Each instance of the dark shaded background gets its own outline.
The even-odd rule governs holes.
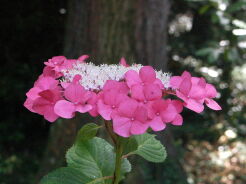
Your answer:
[[[231,1],[227,0],[215,1],[181,1],[169,2],[170,7],[169,11],[167,31],[168,35],[168,43],[166,47],[168,55],[168,70],[175,74],[179,74],[186,69],[194,75],[203,76],[210,82],[216,85],[220,94],[219,102],[223,108],[223,112],[214,112],[207,110],[201,116],[187,110],[183,114],[186,123],[181,127],[171,127],[177,154],[187,176],[178,177],[176,173],[179,166],[168,159],[164,164],[163,172],[166,180],[158,181],[153,176],[156,172],[141,160],[136,161],[141,165],[140,171],[144,177],[144,183],[162,183],[166,184],[183,183],[208,184],[206,183],[239,184],[246,184],[246,148],[245,143],[246,127],[245,98],[246,80],[246,66],[245,62],[246,54],[246,47],[241,44],[246,42],[245,32],[240,36],[236,34],[235,29],[246,30],[245,15],[246,3],[242,1]],[[31,113],[23,107],[26,93],[42,71],[44,61],[54,56],[63,54],[67,36],[66,27],[68,23],[67,18],[70,7],[66,0],[51,0],[43,1],[39,0],[13,1],[2,0],[0,8],[1,15],[0,44],[1,58],[0,77],[0,100],[1,104],[0,119],[0,184],[19,184],[34,183],[37,174],[41,167],[48,140],[51,124],[45,121],[41,116]],[[91,51],[92,58],[101,59]],[[127,183],[135,183],[133,178]],[[235,19],[242,22],[236,24]],[[131,20],[131,14],[126,16]],[[140,62],[145,63],[144,57]],[[129,56],[128,60],[133,59]]]

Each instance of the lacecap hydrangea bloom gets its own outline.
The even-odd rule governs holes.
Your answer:
[[[214,85],[206,83],[205,78],[192,77],[190,73],[186,71],[180,76],[172,76],[168,73],[154,70],[151,66],[143,66],[139,64],[128,65],[124,58],[121,59],[119,64],[108,65],[104,64],[97,66],[92,63],[84,61],[90,56],[83,55],[77,59],[68,59],[63,56],[56,56],[43,63],[47,66],[45,66],[43,72],[30,90],[26,94],[27,98],[23,106],[33,112],[43,115],[46,120],[53,122],[59,118],[71,119],[78,113],[89,113],[92,117],[100,116],[106,121],[112,120],[113,131],[117,134],[123,137],[127,137],[145,133],[149,127],[154,131],[161,131],[169,124],[180,126],[184,122],[181,113],[184,107],[201,114],[204,109],[204,103],[210,108],[214,110],[221,110],[221,108],[213,99],[218,95]]]

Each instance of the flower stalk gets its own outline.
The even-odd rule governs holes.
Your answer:
[[[113,180],[113,184],[118,184],[120,180],[121,174],[121,167],[122,159],[123,147],[121,143],[120,142],[119,137],[117,137],[117,141],[115,146],[116,152],[115,168],[114,176]]]
[[[123,150],[123,145],[121,144],[120,137],[116,135],[113,131],[112,124],[110,121],[104,121],[105,125],[105,127],[114,144],[115,148],[116,157],[115,160],[115,167],[114,174],[112,182],[112,184],[118,184],[120,180],[121,174],[121,167]]]

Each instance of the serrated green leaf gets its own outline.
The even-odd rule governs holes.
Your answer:
[[[112,176],[114,172],[115,160],[115,154],[113,148],[109,143],[102,139],[97,137],[94,138],[86,141],[82,141],[78,142],[73,146],[68,151],[66,155],[67,162],[69,167],[77,168],[78,169],[88,177],[91,178],[100,178],[106,176]],[[126,159],[124,159],[122,163],[122,174],[129,172],[131,169],[130,162]],[[108,184],[111,182],[106,180],[102,182],[104,183],[102,184]]]
[[[111,177],[110,176],[99,178],[93,179],[89,178],[82,173],[79,169],[68,167],[64,167],[56,170],[43,177],[43,178],[40,183],[41,184],[104,184],[105,182],[105,180],[107,180],[111,181]]]
[[[96,136],[97,132],[100,127],[101,126],[96,125],[98,124],[91,123],[89,123],[85,125],[79,130],[77,137],[77,142],[79,142],[85,140],[91,139]]]
[[[91,181],[93,180],[89,178],[83,174],[80,170],[74,168],[64,167],[56,170],[43,177],[40,183],[41,184],[85,184]]]
[[[167,155],[164,146],[160,143],[161,142],[154,137],[156,136],[148,133],[144,133],[146,134],[138,135],[134,136],[129,139],[129,142],[127,146],[129,150],[132,150],[128,153],[129,155],[136,154],[151,162],[156,162],[154,163],[162,162],[165,160],[166,156]],[[137,146],[134,150],[134,144],[136,143],[131,143],[135,141],[137,142]]]

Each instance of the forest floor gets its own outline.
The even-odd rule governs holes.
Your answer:
[[[184,158],[184,165],[185,169],[188,174],[188,182],[191,184],[246,184],[246,146],[245,142],[238,140],[232,140],[225,134],[220,137],[217,143],[212,144],[206,141],[193,141],[187,145],[187,151]]]

